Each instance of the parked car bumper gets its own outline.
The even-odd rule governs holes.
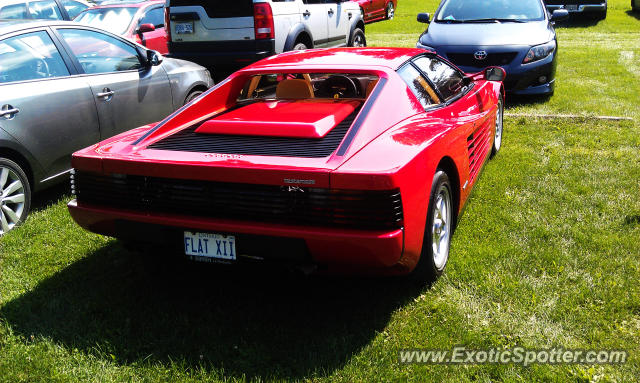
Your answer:
[[[560,9],[567,9],[571,13],[588,13],[592,12],[597,13],[605,12],[607,9],[607,2],[603,2],[599,4],[579,4],[574,6],[570,4],[547,4],[546,7],[550,12]]]
[[[404,232],[402,228],[386,231],[350,230],[331,228],[268,224],[256,222],[248,222],[162,214],[153,215],[132,211],[82,204],[73,199],[68,205],[69,213],[79,225],[90,231],[122,239],[142,246],[146,244],[163,245],[164,249],[174,250],[177,254],[184,253],[184,231],[196,231],[235,235],[239,262],[262,258],[266,261],[285,261],[289,263],[322,265],[329,272],[351,271],[355,270],[362,273],[394,274],[401,270],[394,267],[402,257],[404,245]]]
[[[169,52],[168,57],[182,59],[194,62],[208,68],[222,68],[237,69],[243,67],[259,60],[275,54],[275,39],[265,39],[263,40],[231,41],[188,42],[168,42]]]

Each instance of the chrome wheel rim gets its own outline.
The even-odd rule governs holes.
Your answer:
[[[503,120],[502,113],[503,115],[502,101],[499,101],[497,113],[496,111],[495,133],[494,146],[496,150],[499,150],[501,146],[503,126]]]
[[[6,167],[0,166],[0,235],[5,234],[19,223],[23,213],[25,205],[25,201],[24,186],[18,175],[12,170]]]
[[[364,40],[361,34],[357,34],[354,38],[353,45],[355,47],[363,47],[364,45]]]
[[[394,7],[392,2],[389,2],[388,6],[387,7],[387,18],[389,19],[393,19],[394,15]]]
[[[445,185],[441,185],[436,195],[432,223],[432,249],[434,264],[438,270],[442,270],[447,262],[449,250],[449,242],[451,231],[451,201],[449,189]]]

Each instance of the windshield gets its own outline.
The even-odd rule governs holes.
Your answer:
[[[443,6],[440,11],[436,16],[436,21],[445,22],[507,22],[538,21],[544,19],[544,10],[539,0],[448,0]]]
[[[138,8],[130,7],[115,7],[113,8],[96,8],[87,10],[78,15],[75,21],[88,25],[106,30],[112,33],[121,35],[126,32]]]

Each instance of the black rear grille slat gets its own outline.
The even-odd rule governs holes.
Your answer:
[[[195,131],[199,125],[192,126],[150,145],[150,149],[192,152],[227,154],[274,156],[313,158],[320,158],[329,156],[337,149],[359,112],[360,108],[356,109],[321,139],[259,136],[232,135],[197,133]]]
[[[396,229],[402,227],[403,215],[401,197],[398,190],[370,191],[341,190],[312,188],[297,188],[291,191],[286,186],[242,184],[139,176],[110,176],[79,172],[74,177],[75,190],[79,202],[151,213],[174,214],[238,220],[363,229]]]

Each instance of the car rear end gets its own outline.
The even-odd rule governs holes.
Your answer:
[[[545,0],[546,8],[551,12],[560,9],[565,9],[571,13],[578,14],[585,14],[596,15],[601,18],[605,19],[607,11],[607,0]]]
[[[245,66],[275,53],[273,10],[269,2],[255,3],[251,0],[237,0],[231,1],[169,0],[165,9],[168,35],[169,56],[192,61],[211,69],[227,68],[234,69]]]
[[[348,270],[392,272],[406,250],[403,205],[400,188],[390,173],[342,174],[337,170],[358,149],[347,144],[342,154],[339,147],[350,139],[347,134],[353,125],[377,121],[383,129],[403,119],[407,112],[400,105],[393,111],[366,111],[365,103],[378,81],[378,75],[357,74],[359,93],[356,99],[320,98],[293,100],[249,100],[217,114],[216,109],[240,90],[245,94],[268,92],[268,86],[249,91],[256,83],[243,80],[244,88],[230,78],[210,93],[183,112],[172,117],[155,129],[144,127],[76,153],[73,160],[72,190],[77,198],[68,205],[75,222],[88,230],[139,244],[154,243],[198,261],[230,263],[276,262],[302,266],[319,266],[331,271]],[[309,124],[323,126],[329,121],[328,131],[304,130]],[[388,86],[401,95],[406,86]],[[231,125],[237,133],[229,135],[228,129]],[[374,138],[384,130],[369,133]]]

